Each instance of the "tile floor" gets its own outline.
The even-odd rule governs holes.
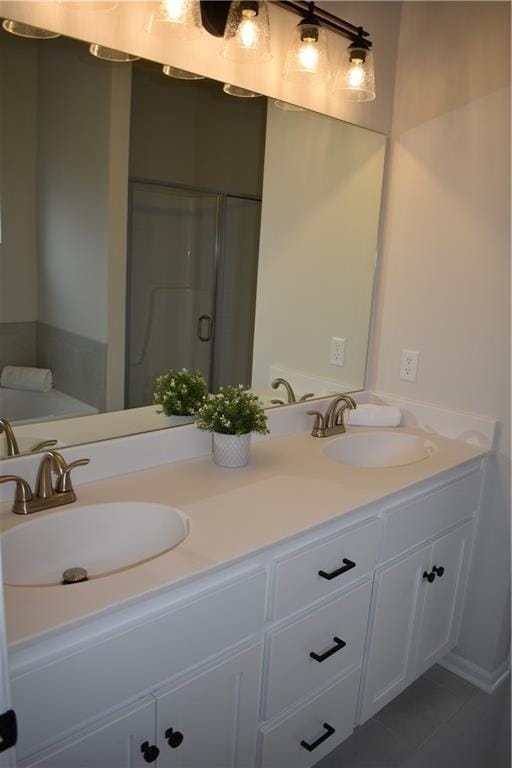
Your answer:
[[[503,683],[492,695],[488,695],[441,667],[434,666],[392,702],[354,732],[352,736],[316,765],[315,768],[511,768],[510,746],[510,679]]]

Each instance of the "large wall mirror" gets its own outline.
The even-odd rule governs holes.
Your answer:
[[[152,403],[155,378],[170,369],[200,370],[213,392],[226,383],[251,386],[269,407],[288,400],[285,390],[270,387],[276,378],[289,380],[297,397],[355,391],[364,387],[386,138],[381,134],[258,96],[237,98],[224,92],[223,84],[205,79],[185,80],[164,76],[161,65],[143,61],[121,64],[94,59],[86,44],[65,38],[35,41],[0,33],[0,68],[7,74],[0,84],[0,370],[11,366],[50,369],[53,387],[41,379],[1,380],[0,417],[13,425],[21,453],[48,439],[67,445],[165,427],[165,420]],[[0,455],[7,455],[4,434],[0,435]]]

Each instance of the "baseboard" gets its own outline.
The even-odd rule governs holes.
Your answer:
[[[510,665],[508,660],[504,662],[494,671],[490,672],[459,655],[454,650],[441,659],[438,664],[474,685],[489,694],[493,693],[506,678],[510,673]]]

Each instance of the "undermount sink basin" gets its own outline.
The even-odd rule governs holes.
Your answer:
[[[89,578],[105,576],[117,571],[129,568],[160,555],[182,542],[189,533],[189,523],[186,515],[174,508],[159,504],[134,502],[116,502],[96,505],[67,507],[38,518],[35,512],[34,517],[3,533],[1,537],[4,580],[7,585],[44,586],[61,584],[64,571],[76,567],[86,569]]]
[[[329,442],[324,449],[325,455],[335,462],[358,467],[369,467],[380,468],[401,466],[421,461],[430,457],[436,450],[435,445],[428,439],[418,436],[405,433],[389,432],[367,432],[358,434],[346,434]]]

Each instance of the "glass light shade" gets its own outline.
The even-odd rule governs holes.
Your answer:
[[[56,0],[57,3],[70,10],[91,11],[109,11],[117,9],[118,3],[114,0],[110,1],[106,0]]]
[[[223,86],[223,90],[226,94],[240,98],[256,98],[261,97],[261,94],[231,84],[225,83]]]
[[[345,100],[356,102],[366,102],[376,98],[373,53],[365,48],[355,48],[352,43],[345,52],[340,69],[335,82],[334,90],[340,93]]]
[[[27,38],[36,39],[51,39],[59,37],[60,34],[36,27],[20,22],[9,19],[4,19],[2,26],[4,30],[14,35]]]
[[[330,73],[326,32],[322,27],[316,24],[308,24],[303,21],[296,26],[293,32],[293,37],[287,52],[283,74],[284,78],[289,81],[300,84],[321,84],[327,82],[330,77]]]
[[[100,59],[112,62],[123,63],[135,61],[141,58],[115,49],[95,44],[90,44],[89,50],[92,55]]]
[[[176,39],[189,40],[201,34],[203,29],[201,19],[199,0],[160,0],[156,9],[152,11],[144,28],[149,34],[157,31],[163,27]]]
[[[170,65],[163,65],[162,70],[164,75],[172,78],[184,80],[198,80],[205,79],[204,76],[181,69],[174,67]]]
[[[274,100],[274,105],[278,108],[284,111],[292,111],[301,112],[306,110],[299,106],[295,105],[279,100]]]
[[[272,57],[270,46],[270,31],[267,2],[257,2],[253,0],[235,0],[231,3],[224,35],[224,46],[221,52],[225,58],[233,61],[259,63],[270,61]]]

